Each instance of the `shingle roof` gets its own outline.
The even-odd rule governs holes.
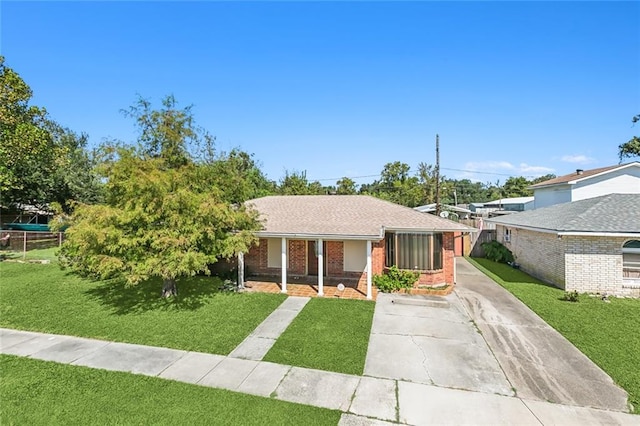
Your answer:
[[[301,236],[336,238],[364,238],[369,237],[378,239],[383,236],[383,230],[408,230],[426,232],[440,232],[453,231],[472,232],[474,228],[432,215],[421,213],[412,209],[369,196],[357,195],[311,195],[307,196],[269,196],[247,201],[246,204],[252,206],[259,212],[264,225],[259,235],[286,236],[296,235]]]
[[[579,175],[576,171],[572,173],[535,184],[529,187],[533,189],[560,184],[565,184],[569,183],[573,181],[581,180],[587,178],[603,173],[615,170],[620,168],[627,167],[633,165],[640,165],[640,163],[636,162],[631,162],[633,163],[622,164],[588,170],[583,170]]]
[[[527,197],[519,197],[505,198],[491,201],[484,203],[485,207],[487,205],[514,204],[524,204],[535,201],[533,196],[529,196]]]
[[[454,206],[445,204],[441,204],[441,209],[444,210],[465,213],[471,213],[471,210],[458,206]],[[425,205],[419,206],[413,209],[422,213],[426,213],[435,212],[436,208],[436,203],[433,203]]]
[[[603,196],[556,205],[497,218],[488,219],[487,221],[517,227],[525,227],[562,232],[627,233],[640,233],[640,194],[610,194]]]

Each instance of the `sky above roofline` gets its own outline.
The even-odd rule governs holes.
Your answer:
[[[594,168],[617,164],[617,146],[638,133],[630,118],[640,112],[640,31],[638,2],[97,2],[4,2],[0,4],[0,53],[34,90],[33,103],[47,108],[52,118],[76,131],[88,133],[93,147],[105,139],[135,140],[134,124],[119,112],[133,103],[138,93],[158,104],[163,95],[174,94],[183,107],[192,103],[197,122],[215,135],[220,149],[241,148],[256,155],[270,179],[279,180],[287,170],[306,171],[308,178],[328,185],[345,175],[361,183],[372,182],[388,161],[404,161],[415,170],[419,162],[435,163],[435,135],[439,133],[442,171],[449,178],[503,183],[509,176],[564,175],[578,168]]]

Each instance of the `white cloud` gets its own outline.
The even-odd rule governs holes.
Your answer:
[[[585,155],[566,155],[562,157],[561,156],[561,161],[570,163],[581,164],[586,164],[593,163],[595,160],[592,158]]]
[[[504,180],[509,176],[524,176],[529,178],[536,177],[551,173],[555,170],[545,166],[530,165],[526,163],[521,163],[517,166],[507,161],[487,161],[485,162],[467,162],[459,169],[451,171],[457,172],[455,178],[462,179],[466,178],[475,181],[483,181],[499,179]]]
[[[535,166],[529,165],[525,163],[521,163],[519,169],[520,173],[525,174],[532,174],[541,176],[545,174],[548,174],[554,171],[554,169],[548,167],[542,166]]]

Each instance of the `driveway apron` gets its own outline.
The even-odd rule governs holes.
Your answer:
[[[408,381],[423,384],[505,395],[513,395],[513,391],[498,363],[455,294],[443,297],[416,296],[380,293],[377,298],[364,372],[365,376]]]
[[[578,406],[623,411],[628,410],[627,395],[625,391],[614,384],[612,379],[561,335],[510,293],[490,279],[463,258],[457,258],[457,280],[456,293],[492,350],[519,397],[529,399]]]

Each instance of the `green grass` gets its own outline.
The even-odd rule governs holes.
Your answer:
[[[475,258],[468,260],[527,305],[550,325],[556,329],[613,378],[615,382],[629,393],[629,401],[634,407],[635,414],[640,414],[640,299],[610,298],[610,303],[605,303],[601,299],[583,294],[579,296],[579,301],[575,303],[560,300],[564,294],[563,290],[545,284],[521,271],[512,268],[507,265],[493,262],[486,259]]]
[[[359,375],[363,373],[370,332],[375,304],[367,301],[345,300],[315,298],[310,300],[304,308],[273,346],[263,360],[272,362],[343,373]]]
[[[56,253],[58,249],[56,246],[51,248],[43,249],[36,249],[27,251],[24,255],[22,251],[0,250],[0,259],[5,258],[11,260],[40,260],[57,261],[57,257]]]
[[[0,269],[0,327],[71,335],[220,354],[227,355],[287,297],[279,294],[246,293],[242,294],[219,292],[218,287],[221,281],[215,277],[195,277],[178,281],[178,298],[165,300],[160,297],[161,281],[154,280],[131,287],[115,282],[95,282],[81,278],[61,270],[56,263],[46,265],[1,261]]]
[[[0,423],[4,425],[100,425],[105,424],[134,425],[148,424],[161,425],[197,424],[232,425],[337,425],[341,412],[216,389],[209,388],[150,377],[60,364],[25,358],[2,355],[0,359],[0,368],[2,379],[0,383]]]

